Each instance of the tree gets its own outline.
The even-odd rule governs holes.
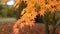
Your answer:
[[[23,15],[20,17],[20,19],[16,22],[16,24],[14,25],[14,27],[16,30],[19,31],[19,29],[17,28],[18,26],[17,25],[21,25],[21,30],[24,27],[24,25],[27,25],[26,23],[28,23],[28,26],[30,26],[32,29],[33,24],[37,15],[39,15],[40,14],[40,16],[39,16],[40,17],[40,16],[43,16],[43,18],[42,18],[44,23],[45,23],[45,26],[46,26],[46,34],[49,34],[49,27],[48,27],[48,23],[50,23],[50,19],[54,20],[52,22],[53,23],[53,27],[54,29],[53,29],[53,34],[55,34],[55,31],[54,31],[55,30],[55,24],[56,22],[55,22],[55,11],[57,11],[58,10],[59,11],[60,10],[60,1],[59,0],[57,1],[57,0],[41,0],[41,1],[38,1],[38,0],[23,0],[25,2],[26,1],[27,6],[25,8],[22,8],[23,7],[23,5],[26,5],[24,4],[22,5],[22,3],[20,4],[21,0],[17,0],[20,1],[20,2],[18,2],[16,1],[15,7],[19,8],[18,11],[20,10],[19,14]],[[25,24],[22,24],[22,23],[25,23]],[[22,9],[20,9],[21,7]],[[46,13],[46,11],[48,12]],[[48,11],[47,10],[48,10]],[[14,32],[15,32],[15,31]]]

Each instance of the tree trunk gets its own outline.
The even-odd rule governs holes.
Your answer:
[[[48,23],[45,19],[47,18],[43,18],[43,23],[44,21],[45,25],[46,34],[49,34],[49,28]]]
[[[27,7],[27,6],[26,2],[22,1],[20,5],[19,3],[19,6],[17,10],[17,14],[18,12],[17,16],[17,20],[20,19],[22,10]]]

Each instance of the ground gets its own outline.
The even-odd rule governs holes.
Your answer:
[[[12,32],[12,28],[14,24],[14,23],[2,22],[0,22],[0,34],[11,34]],[[37,26],[33,27],[33,29],[29,31],[31,33],[29,34],[34,34],[35,33],[36,34],[41,34],[39,33],[44,34],[45,34],[45,29],[44,24],[39,24],[41,25],[37,24],[35,25]],[[29,33],[26,31],[30,30],[27,28],[27,30],[25,28],[25,33]],[[32,32],[33,32],[33,33],[32,33]]]
[[[8,34],[12,33],[12,29],[13,23],[1,22],[0,23],[0,34]]]
[[[36,23],[36,27],[35,25],[32,30],[29,31],[29,28],[26,28],[25,26],[24,30],[25,28],[24,33],[22,32],[24,34],[28,34],[26,33],[33,34],[45,34],[45,25],[41,23]],[[0,22],[0,34],[12,34],[13,30],[12,32],[13,28],[14,22],[8,22],[10,23],[6,22]],[[50,33],[52,30],[52,26],[50,24],[49,29]],[[22,31],[23,31],[23,30],[22,29]]]
[[[22,29],[22,34],[41,34],[45,34],[45,25],[41,23],[35,23],[35,26],[33,27],[32,28],[29,32],[29,28],[25,27],[23,31]],[[16,21],[13,21],[9,22],[10,20],[8,22],[4,21],[1,19],[0,20],[2,20],[2,22],[0,22],[0,34],[12,34],[13,30],[13,26],[15,22]],[[52,31],[52,25],[50,25],[49,28],[50,34]],[[25,33],[23,33],[23,32],[24,32]]]

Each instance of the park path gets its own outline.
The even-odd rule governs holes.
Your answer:
[[[16,18],[0,18],[0,22],[15,22],[16,20]]]

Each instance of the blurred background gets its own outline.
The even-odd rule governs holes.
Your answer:
[[[5,21],[9,22],[10,21],[11,22],[16,20],[16,16],[17,16],[15,9],[13,8],[14,2],[14,0],[0,0],[0,22],[7,22]]]
[[[16,20],[16,12],[14,8],[13,9],[14,1],[15,0],[0,0],[0,34],[11,34],[13,25]],[[12,22],[13,22],[13,23],[12,24]]]

